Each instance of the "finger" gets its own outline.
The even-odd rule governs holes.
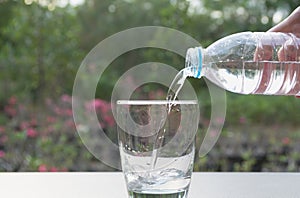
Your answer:
[[[300,61],[300,39],[295,37],[290,38],[292,39],[287,40],[284,44],[278,51],[278,60],[281,61]]]
[[[300,28],[300,6],[292,12],[287,18],[280,23],[269,30],[267,31],[272,32],[283,32],[290,33],[290,32],[299,34],[298,28]],[[297,27],[295,29],[295,26],[299,26]]]
[[[254,61],[267,61],[272,60],[273,49],[272,46],[264,45],[262,46],[260,46],[256,48],[254,56]]]

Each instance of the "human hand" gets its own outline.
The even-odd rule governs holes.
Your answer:
[[[275,48],[271,45],[262,43],[257,47],[254,56],[254,60],[259,61],[269,61],[273,59],[274,51],[277,55],[277,60],[282,62],[286,61],[290,62],[284,64],[285,68],[283,68],[285,72],[285,79],[292,79],[297,76],[296,82],[287,80],[285,84],[281,88],[282,91],[288,86],[290,86],[289,83],[293,83],[294,84],[293,88],[289,92],[289,94],[294,95],[298,95],[300,88],[300,83],[298,79],[300,75],[299,64],[294,62],[300,61],[300,6],[295,10],[284,20],[269,30],[268,32],[278,32],[285,33],[289,34],[288,39],[283,41],[279,48]],[[256,92],[257,93],[264,93],[268,86],[272,75],[273,65],[266,62],[263,65],[263,71],[260,85]],[[286,36],[283,34],[282,38]],[[281,41],[277,42],[280,43]]]
[[[285,44],[279,49],[278,54],[278,60],[281,61],[300,61],[300,6],[292,12],[287,18],[269,30],[267,31],[270,32],[276,32],[291,33],[296,36],[292,36],[292,38],[285,42]]]
[[[277,32],[292,33],[298,37],[300,37],[300,6],[294,10],[288,17],[281,22],[267,31],[271,32]]]

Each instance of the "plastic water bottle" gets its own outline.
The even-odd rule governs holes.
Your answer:
[[[244,32],[228,36],[217,41],[205,49],[199,47],[187,49],[186,62],[185,68],[187,75],[197,78],[204,77],[220,87],[232,92],[243,94],[285,95],[300,95],[300,39],[294,35],[289,33],[261,32]]]

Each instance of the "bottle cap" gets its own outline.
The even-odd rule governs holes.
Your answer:
[[[199,78],[201,77],[202,65],[202,51],[200,47],[195,47],[197,48],[190,48],[187,50],[185,66],[187,68],[189,68],[189,76],[191,76],[195,78]]]

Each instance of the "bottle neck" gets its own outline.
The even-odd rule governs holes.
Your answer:
[[[201,78],[203,75],[203,69],[202,71],[203,65],[203,49],[200,47],[196,47],[194,48],[190,48],[187,50],[185,64],[186,71],[186,75],[192,77],[197,78]]]

